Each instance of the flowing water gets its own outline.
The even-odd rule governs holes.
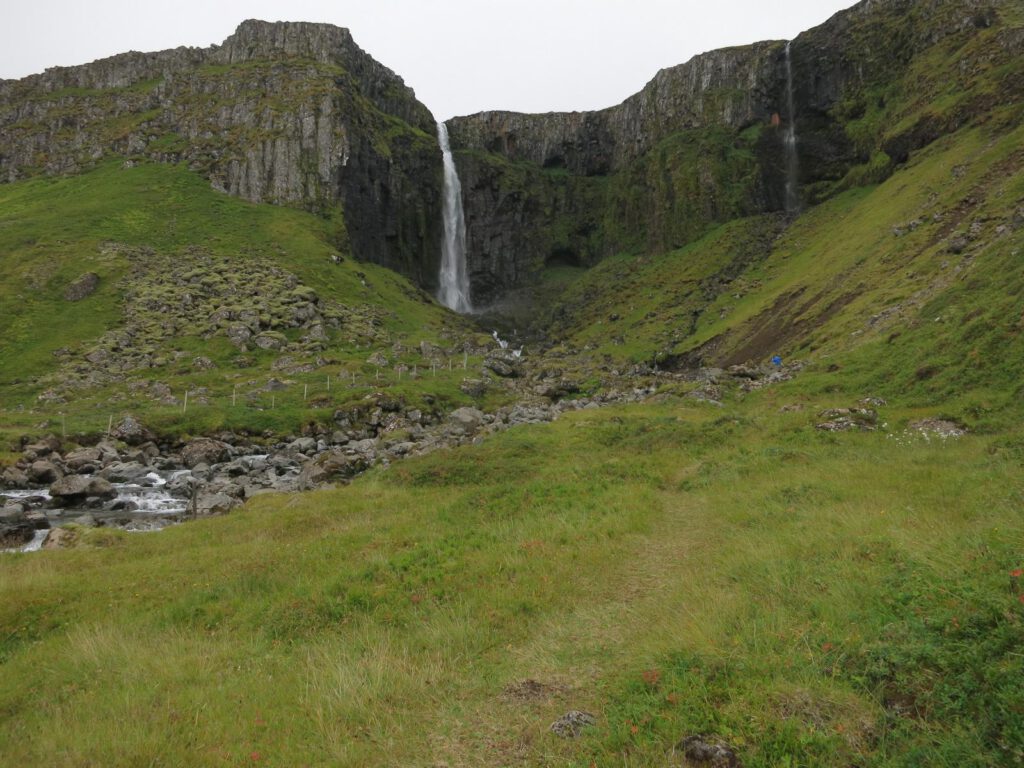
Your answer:
[[[438,138],[443,157],[444,180],[443,199],[443,237],[438,299],[445,306],[459,313],[471,313],[470,287],[466,262],[466,232],[460,182],[450,147],[447,128],[444,122],[438,122]]]
[[[787,120],[784,138],[787,176],[785,192],[786,196],[786,210],[791,213],[798,212],[801,204],[799,194],[799,162],[797,148],[796,119],[794,102],[791,51],[791,45],[788,41],[785,48],[786,94],[787,100]]]

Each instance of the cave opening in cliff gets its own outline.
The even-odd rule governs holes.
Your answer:
[[[579,255],[571,249],[567,248],[554,248],[545,260],[545,268],[570,267],[579,268],[583,266]]]

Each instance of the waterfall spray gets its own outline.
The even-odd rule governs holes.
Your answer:
[[[785,202],[787,212],[794,213],[800,210],[799,184],[799,162],[797,150],[796,122],[794,100],[791,53],[791,43],[787,42],[785,48],[786,91],[787,105],[787,120],[784,138],[787,176],[785,191]]]
[[[466,262],[466,232],[461,193],[461,186],[450,148],[447,128],[444,122],[438,122],[438,138],[443,157],[444,180],[443,197],[443,237],[438,298],[443,305],[459,313],[471,313],[470,287]]]

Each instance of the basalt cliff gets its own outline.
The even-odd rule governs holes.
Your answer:
[[[40,174],[69,174],[87,170],[108,156],[123,157],[126,162],[158,161],[185,164],[204,175],[215,188],[251,201],[296,206],[338,218],[337,246],[364,259],[397,269],[427,286],[435,279],[440,233],[441,157],[434,138],[434,118],[401,78],[360,50],[347,30],[323,24],[249,21],[244,22],[222,45],[204,49],[182,48],[155,53],[127,53],[81,66],[54,69],[17,81],[0,81],[0,180],[10,182]]]
[[[709,52],[659,74],[641,91],[615,107],[596,112],[535,115],[488,111],[450,121],[450,131],[463,184],[468,232],[468,255],[475,300],[485,303],[533,281],[549,263],[588,266],[615,252],[660,253],[688,243],[715,224],[746,216],[785,209],[786,164],[783,142],[788,120],[797,121],[800,197],[809,206],[843,189],[883,180],[912,153],[935,139],[1020,98],[1021,29],[1000,26],[1014,4],[995,0],[866,0],[795,39],[790,46],[792,80],[786,81],[786,43],[779,41]],[[971,89],[980,74],[1003,68],[995,88]],[[940,112],[933,101],[945,92],[953,92]],[[787,88],[792,88],[794,115],[788,114]]]
[[[518,288],[535,284],[549,265],[591,266],[614,252],[661,253],[691,242],[717,223],[786,208],[785,132],[795,121],[799,172],[796,182],[803,205],[812,205],[845,189],[881,181],[932,140],[1016,102],[1024,89],[1019,62],[1023,47],[1017,4],[1009,0],[866,0],[790,42],[772,41],[706,53],[657,74],[645,88],[619,105],[597,112],[532,115],[492,111],[450,120],[449,129],[463,190],[473,303],[484,308]],[[254,201],[297,206],[335,218],[337,247],[357,258],[395,268],[429,290],[436,287],[440,249],[442,165],[432,116],[400,78],[359,49],[347,30],[321,24],[245,22],[219,47],[125,54],[79,67],[57,68],[19,81],[0,81],[0,181],[84,171],[106,157],[188,164],[222,191]]]

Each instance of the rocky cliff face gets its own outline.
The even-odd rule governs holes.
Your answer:
[[[483,303],[536,279],[548,262],[587,265],[617,250],[666,251],[688,242],[718,221],[785,208],[783,132],[787,121],[785,43],[767,42],[707,53],[658,74],[641,92],[615,107],[597,112],[531,115],[491,111],[451,121],[450,134],[464,188],[471,274],[475,301]],[[791,54],[802,195],[807,205],[850,186],[882,180],[911,151],[971,118],[972,104],[964,104],[952,114],[937,116],[929,106],[948,83],[941,67],[929,67],[929,56],[943,61],[979,47],[964,65],[990,67],[1014,61],[1015,29],[1000,29],[1001,19],[1016,7],[1011,0],[866,0],[792,41]],[[1008,72],[1006,92],[989,96],[985,111],[1001,99],[1009,103],[1021,89]]]
[[[347,30],[322,24],[245,22],[220,46],[145,54],[132,52],[82,66],[55,69],[17,81],[0,81],[0,181],[12,181],[34,175],[79,172],[108,157],[185,163],[207,176],[215,187],[248,200],[300,206],[323,213],[342,208],[345,227],[339,227],[339,246],[350,248],[355,256],[395,268],[430,286],[435,279],[439,239],[441,165],[432,116],[399,77],[359,49]]]

